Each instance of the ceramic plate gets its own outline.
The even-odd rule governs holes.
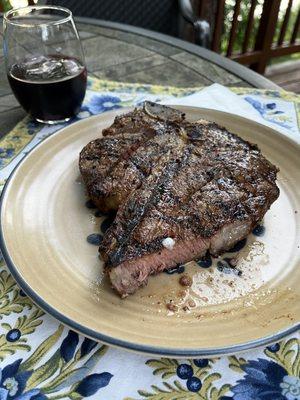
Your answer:
[[[103,273],[96,246],[89,244],[86,239],[91,233],[99,233],[105,217],[95,217],[95,211],[86,207],[85,191],[78,170],[78,155],[83,146],[91,140],[101,136],[102,129],[112,123],[117,112],[107,113],[78,122],[54,134],[31,151],[15,170],[5,188],[2,197],[1,222],[3,255],[13,275],[21,287],[40,307],[71,328],[85,335],[108,344],[142,352],[165,356],[183,357],[210,356],[232,353],[275,341],[299,328],[300,246],[299,230],[300,204],[300,153],[299,146],[284,136],[268,128],[243,118],[215,111],[196,108],[177,107],[184,110],[190,120],[205,118],[215,121],[248,140],[257,143],[266,157],[280,168],[278,183],[280,187],[280,196],[267,213],[263,222],[265,233],[261,236],[249,235],[245,248],[229,256],[237,258],[237,268],[242,275],[219,270],[215,265],[205,269],[193,261],[185,266],[185,271],[193,280],[192,286],[186,290],[179,283],[180,273],[169,275],[165,273],[150,278],[148,286],[122,301],[111,288]],[[173,312],[165,306],[172,300]]]

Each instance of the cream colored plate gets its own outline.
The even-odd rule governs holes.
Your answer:
[[[106,279],[102,275],[102,265],[98,258],[97,247],[87,243],[86,238],[90,233],[99,232],[100,219],[94,217],[94,211],[85,207],[85,194],[78,170],[78,155],[84,145],[101,135],[101,130],[111,124],[117,112],[112,112],[81,121],[58,132],[36,147],[15,170],[3,193],[1,214],[2,248],[4,256],[14,277],[29,296],[41,307],[62,322],[85,335],[109,344],[143,352],[167,356],[203,356],[231,353],[274,341],[296,330],[299,325],[300,250],[299,229],[300,203],[300,147],[284,136],[254,122],[224,113],[196,108],[179,107],[185,110],[189,119],[194,120],[204,117],[217,122],[246,139],[257,143],[267,158],[280,167],[278,182],[281,192],[280,197],[266,214],[264,222],[266,229],[264,237],[249,236],[247,245],[238,255],[238,268],[243,272],[241,276],[221,273],[215,266],[205,270],[193,262],[186,266],[186,273],[193,278],[192,288],[185,289],[177,283],[181,275],[168,275],[164,273],[150,279],[148,286],[140,290],[134,295],[122,300],[112,291]],[[176,312],[169,311],[165,306],[171,299]]]

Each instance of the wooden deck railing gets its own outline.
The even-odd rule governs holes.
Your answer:
[[[277,40],[275,41],[276,26],[279,22],[278,19],[280,8],[281,0],[264,0],[258,28],[252,48],[249,48],[250,37],[253,35],[254,17],[258,4],[258,0],[249,0],[250,6],[246,26],[240,51],[234,52],[234,45],[237,37],[238,21],[241,5],[241,0],[236,0],[235,2],[226,51],[225,52],[226,56],[250,67],[260,73],[264,73],[268,61],[272,58],[300,52],[300,40],[297,39],[300,23],[300,6],[289,40],[285,40],[287,35],[287,29],[290,22],[291,11],[293,6],[297,1],[289,0],[281,23],[280,32]],[[216,0],[215,4],[216,8],[214,17],[214,21],[210,21],[212,28],[211,48],[213,51],[220,52],[225,15],[225,0]],[[208,0],[202,0],[200,7],[201,18],[206,19],[205,10],[206,12]]]

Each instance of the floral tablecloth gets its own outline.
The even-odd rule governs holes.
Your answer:
[[[225,399],[244,400],[300,400],[300,334],[296,334],[270,346],[231,356],[212,359],[177,360],[173,359],[156,359],[105,346],[83,337],[59,324],[56,320],[37,308],[13,280],[3,260],[1,260],[0,271],[0,400],[18,399],[23,400],[64,399],[78,400],[83,398],[112,400],[139,399],[162,400],[181,400],[188,399],[211,400]],[[209,89],[180,89],[154,86],[126,84],[90,79],[88,92],[82,110],[73,121],[110,110],[138,104],[147,99],[169,103],[196,104],[230,111],[230,104],[237,111],[279,130],[297,141],[300,139],[298,121],[300,110],[300,98],[290,93],[265,90],[235,88],[228,89],[215,85]],[[0,140],[0,176],[2,186],[18,161],[35,145],[62,126],[46,127],[25,118],[8,134]]]

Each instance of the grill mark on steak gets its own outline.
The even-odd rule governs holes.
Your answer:
[[[155,132],[153,131],[148,131],[145,133],[143,133],[137,137],[137,139],[127,150],[126,148],[124,152],[121,152],[119,156],[115,162],[111,164],[109,168],[106,173],[110,174],[118,163],[123,160],[127,160],[130,159],[131,155],[142,145],[143,145],[146,140],[146,142],[150,140],[153,136],[154,138]]]
[[[130,253],[131,257],[135,257],[140,256],[145,253],[151,251],[159,249],[162,247],[161,240],[164,236],[162,236],[157,239],[157,238],[152,242],[147,242],[145,247],[141,243],[135,242],[132,243]],[[199,223],[200,228],[201,226],[202,234],[205,237],[210,235],[214,232],[212,230],[208,230],[206,226],[205,230],[200,222]],[[169,207],[171,202],[173,206],[173,201],[169,198],[167,202],[165,198],[163,201],[163,204],[167,203],[167,207]],[[163,219],[167,222],[167,217],[162,217],[161,213],[158,217],[158,220]],[[126,214],[122,216],[127,219],[133,216],[131,215],[126,215]],[[214,175],[210,175],[210,181],[214,179]],[[224,209],[223,211],[224,215],[228,209]],[[103,242],[103,248],[107,245]],[[180,204],[176,206],[178,208],[182,205]],[[195,220],[196,216],[191,217]],[[142,236],[139,231],[139,236],[142,237]],[[178,198],[174,203],[178,202]],[[121,258],[118,262],[122,262]],[[149,235],[144,235],[146,238]],[[177,222],[174,218],[173,221]],[[176,209],[175,212],[179,212]],[[116,247],[118,244],[116,242]],[[216,211],[216,208],[213,210]],[[131,249],[134,248],[134,251]],[[185,179],[181,179],[182,181]],[[206,184],[207,186],[207,181]],[[222,202],[221,205],[222,207]],[[149,214],[148,217],[149,219]],[[127,255],[129,258],[128,254]]]
[[[158,162],[163,154],[170,148],[177,146],[180,139],[180,134],[181,127],[174,121],[168,121],[163,124],[159,121],[152,121],[151,126],[145,126],[144,121],[140,118],[126,117],[126,119],[134,122],[133,126],[126,126],[122,127],[122,133],[117,135],[113,127],[113,142],[119,137],[128,139],[128,135],[134,137],[134,141],[127,146],[116,149],[120,151],[112,161],[111,165],[108,169],[102,168],[100,172],[98,167],[110,157],[98,158],[94,161],[95,175],[94,179],[85,172],[87,168],[82,167],[88,158],[92,149],[89,149],[95,141],[90,143],[80,154],[80,169],[87,187],[88,194],[101,211],[107,212],[110,209],[117,209],[124,199],[126,199],[132,190],[139,188],[144,177],[150,175],[152,169],[152,165]],[[113,124],[120,125],[119,119]],[[101,172],[103,177],[99,179]],[[110,135],[105,137],[109,139]],[[136,133],[138,129],[140,133]]]
[[[160,162],[167,152],[175,148],[178,149],[178,145],[180,145],[180,137],[165,135],[163,136],[157,136],[145,142],[131,153],[130,157],[126,161],[122,160],[116,164],[114,170],[109,173],[103,181],[103,185],[107,184],[105,192],[106,196],[110,196],[116,193],[122,194],[121,195],[117,203],[122,203],[123,199],[127,198],[130,193],[135,189],[137,189],[143,184],[143,179],[152,174],[153,166],[159,164]]]
[[[111,127],[104,131],[105,138],[101,139],[94,153],[100,152],[94,163],[97,172],[92,171],[88,158],[91,152],[88,147],[83,151],[85,156],[79,162],[85,182],[92,182],[87,188],[91,190],[102,185],[103,191],[101,196],[95,192],[96,199],[92,198],[97,206],[118,209],[114,222],[104,235],[99,251],[106,263],[105,269],[110,277],[113,287],[124,297],[146,283],[149,275],[202,256],[209,250],[214,256],[226,250],[245,237],[262,217],[279,194],[275,181],[278,169],[262,156],[257,146],[247,142],[214,123],[203,120],[192,123],[186,121],[180,113],[169,121],[165,116],[157,118],[150,105],[148,112],[146,107],[136,110],[124,116],[117,117]],[[173,237],[175,244],[172,250],[164,248],[162,242],[165,237]],[[128,144],[130,135],[140,141],[138,145]],[[148,138],[137,139],[142,132],[151,132]],[[109,170],[109,162],[113,162],[114,166]],[[120,157],[121,151],[126,155]]]
[[[149,198],[146,197],[145,202],[137,205],[136,203],[129,200],[123,212],[128,221],[126,228],[122,234],[118,239],[117,245],[117,249],[108,255],[108,266],[113,267],[122,262],[124,257],[125,247],[130,240],[136,228],[143,218],[149,209],[157,204],[164,192],[168,183],[180,168],[186,163],[190,153],[190,148],[184,148],[182,156],[178,157],[178,154],[175,159],[170,159],[166,165],[164,170],[157,181],[155,180],[150,192]]]
[[[153,164],[157,163],[166,152],[171,149],[178,145],[178,139],[176,136],[172,137],[166,135],[162,136],[157,136],[151,139],[148,143],[144,143],[141,147],[131,154],[131,156],[129,160],[145,177],[149,176],[152,170]],[[151,163],[150,165],[149,160]]]

